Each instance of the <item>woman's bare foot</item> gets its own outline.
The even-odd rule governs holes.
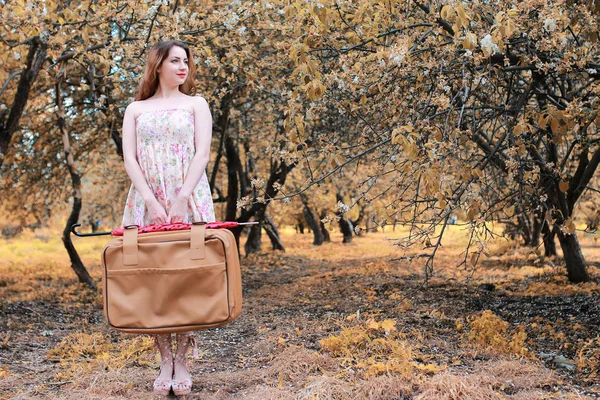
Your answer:
[[[174,393],[179,396],[191,393],[192,382],[188,368],[187,359],[187,351],[189,347],[194,341],[193,337],[188,333],[181,334],[177,334],[177,348],[174,361],[174,374],[172,382],[172,385]]]
[[[168,395],[172,387],[173,367],[173,357],[171,345],[171,334],[155,335],[155,349],[158,348],[161,354],[160,373],[153,384],[153,391],[158,394],[164,395]]]

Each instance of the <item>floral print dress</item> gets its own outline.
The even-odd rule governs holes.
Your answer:
[[[142,112],[136,119],[137,160],[147,183],[157,199],[168,213],[183,184],[192,159],[195,153],[194,116],[193,112],[185,109],[164,109]],[[187,215],[184,221],[188,223],[204,221],[209,222],[215,221],[215,217],[211,192],[205,172],[189,198]],[[151,225],[145,202],[132,183],[128,194],[123,216],[122,226],[132,225],[145,226]]]

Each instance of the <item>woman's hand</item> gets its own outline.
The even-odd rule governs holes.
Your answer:
[[[161,224],[166,223],[168,219],[167,214],[163,206],[154,198],[146,204],[148,210],[148,214],[150,218],[150,224]]]
[[[167,219],[168,223],[180,222],[184,222],[186,218],[188,210],[188,204],[189,198],[182,195],[178,195],[172,205],[169,212]]]

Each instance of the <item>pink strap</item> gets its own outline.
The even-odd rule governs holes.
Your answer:
[[[152,359],[155,359],[157,351],[159,347],[158,340],[158,338],[155,334],[154,339],[154,344],[152,356]]]
[[[195,340],[194,336],[190,335],[188,340],[193,347],[193,358],[196,359],[200,359],[196,341]]]

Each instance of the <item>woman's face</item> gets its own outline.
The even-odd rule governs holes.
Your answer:
[[[188,74],[188,60],[186,52],[184,49],[178,46],[172,46],[168,55],[163,61],[157,71],[161,82],[170,86],[178,86],[184,83]]]

